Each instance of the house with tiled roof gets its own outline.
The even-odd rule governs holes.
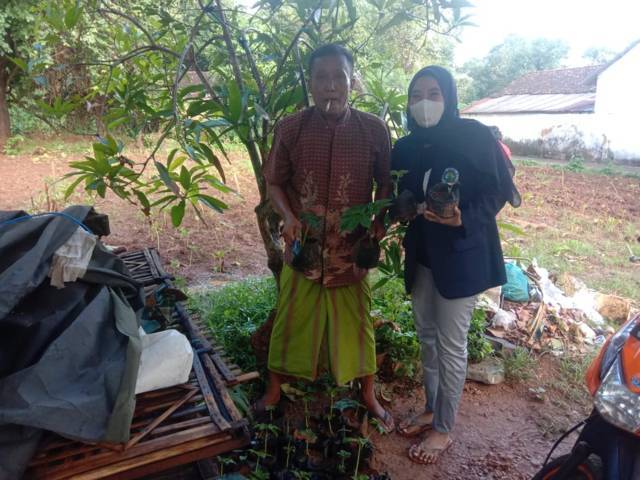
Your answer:
[[[515,152],[548,155],[561,153],[562,148],[552,152],[550,146],[559,147],[565,146],[573,152],[579,147],[590,157],[599,160],[610,158],[621,161],[640,162],[640,131],[638,119],[640,107],[640,41],[639,39],[609,62],[602,65],[531,72],[517,79],[497,94],[477,101],[463,111],[461,115],[498,127]]]

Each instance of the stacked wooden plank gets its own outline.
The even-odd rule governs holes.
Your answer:
[[[194,361],[190,379],[186,384],[138,395],[129,443],[123,444],[89,444],[68,440],[54,434],[48,434],[31,462],[26,478],[54,480],[71,479],[134,479],[221,454],[247,445],[250,440],[247,423],[235,406],[228,391],[229,387],[257,378],[257,372],[243,374],[238,367],[227,361],[223,351],[207,338],[182,305],[178,302],[173,309],[169,327],[179,329],[189,338],[194,349]],[[122,255],[133,276],[144,285],[146,295],[153,295],[156,288],[171,286],[171,279],[163,269],[156,251],[151,248]]]

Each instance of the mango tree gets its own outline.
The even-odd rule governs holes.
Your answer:
[[[468,22],[460,11],[469,5],[465,0],[262,0],[250,7],[220,0],[142,0],[134,2],[87,0],[66,3],[66,9],[48,9],[43,17],[58,35],[42,39],[50,44],[63,38],[72,48],[83,42],[83,38],[72,34],[75,28],[90,31],[98,54],[82,63],[92,69],[93,87],[83,99],[59,97],[42,106],[46,114],[62,116],[74,108],[99,108],[104,129],[93,146],[93,156],[72,164],[74,180],[67,193],[80,186],[103,197],[108,189],[127,201],[135,203],[149,216],[154,208],[170,208],[173,224],[180,225],[188,205],[201,217],[203,207],[222,212],[227,207],[219,194],[230,192],[225,176],[226,143],[230,138],[240,142],[250,160],[261,200],[255,210],[270,269],[277,275],[282,267],[282,253],[279,240],[279,219],[269,203],[262,169],[269,153],[275,123],[284,116],[310,104],[305,77],[305,61],[314,47],[327,42],[340,42],[355,50],[358,61],[368,67],[361,89],[353,97],[357,105],[386,119],[396,134],[401,133],[405,84],[387,89],[379,72],[389,67],[389,59],[377,57],[380,45],[399,31],[411,29],[426,43],[430,34],[448,34]],[[137,163],[127,157],[127,142],[145,132],[158,132],[146,160]],[[62,71],[72,66],[49,62],[45,67]],[[161,147],[170,139],[177,145],[163,155]],[[74,19],[71,29],[66,22],[67,17]]]

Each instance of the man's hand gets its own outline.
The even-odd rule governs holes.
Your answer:
[[[429,210],[425,210],[424,215],[425,219],[432,222],[452,227],[458,227],[462,226],[461,212],[457,205],[454,210],[454,216],[448,218],[444,218],[437,215]]]
[[[284,223],[282,231],[282,236],[288,246],[291,246],[294,240],[301,238],[302,226],[301,222],[292,214],[291,214],[284,218]]]
[[[384,237],[386,234],[386,229],[384,225],[384,220],[380,218],[376,218],[373,222],[373,231],[372,229],[373,236],[377,241],[381,241]]]

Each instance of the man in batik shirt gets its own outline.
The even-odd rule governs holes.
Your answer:
[[[371,202],[375,185],[375,199],[386,198],[390,193],[390,140],[386,124],[375,116],[350,108],[348,102],[353,76],[353,57],[344,47],[334,44],[321,47],[312,53],[309,63],[310,89],[315,106],[285,118],[277,124],[272,149],[264,172],[268,184],[270,199],[284,221],[283,236],[286,244],[285,263],[281,276],[277,313],[270,342],[268,367],[270,375],[267,391],[256,407],[262,408],[276,404],[280,397],[280,387],[285,376],[314,380],[322,369],[330,371],[339,385],[360,378],[364,402],[373,417],[378,418],[389,432],[394,428],[392,416],[377,402],[374,390],[374,377],[376,366],[374,329],[370,314],[371,298],[366,269],[359,269],[352,260],[357,241],[368,233],[362,231],[346,234],[340,231],[341,214],[350,207]],[[301,272],[290,267],[293,257],[292,247],[296,241],[315,246],[314,262]],[[384,227],[380,216],[374,220],[373,234],[379,241],[384,234]]]

